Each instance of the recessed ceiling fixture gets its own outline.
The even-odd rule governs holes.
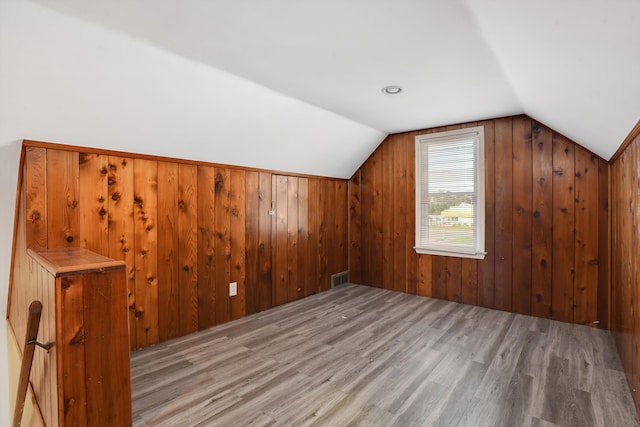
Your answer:
[[[382,92],[385,94],[390,95],[394,95],[398,94],[402,91],[402,87],[395,85],[390,85],[382,88]]]

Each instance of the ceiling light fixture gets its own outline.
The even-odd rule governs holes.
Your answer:
[[[386,86],[382,88],[381,92],[387,95],[394,95],[398,94],[402,91],[402,87],[395,85],[389,85],[391,86]]]

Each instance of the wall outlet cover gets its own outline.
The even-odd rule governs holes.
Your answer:
[[[231,282],[229,285],[229,296],[236,296],[237,294],[237,282]]]

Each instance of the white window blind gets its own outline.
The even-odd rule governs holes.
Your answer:
[[[484,127],[469,128],[433,134],[420,135],[416,137],[416,242],[415,249],[419,253],[477,258],[484,258]]]

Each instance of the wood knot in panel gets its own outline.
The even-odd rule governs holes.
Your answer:
[[[224,180],[220,172],[218,172],[215,177],[214,185],[214,189],[215,193],[219,193],[224,187]]]
[[[65,415],[75,406],[76,400],[72,397],[68,399],[65,399],[64,402],[64,413]]]
[[[68,290],[71,286],[73,283],[73,281],[69,278],[63,278],[61,281],[61,289],[64,291]]]
[[[83,344],[85,341],[85,335],[84,328],[80,327],[76,332],[69,342],[70,345],[76,345]]]

